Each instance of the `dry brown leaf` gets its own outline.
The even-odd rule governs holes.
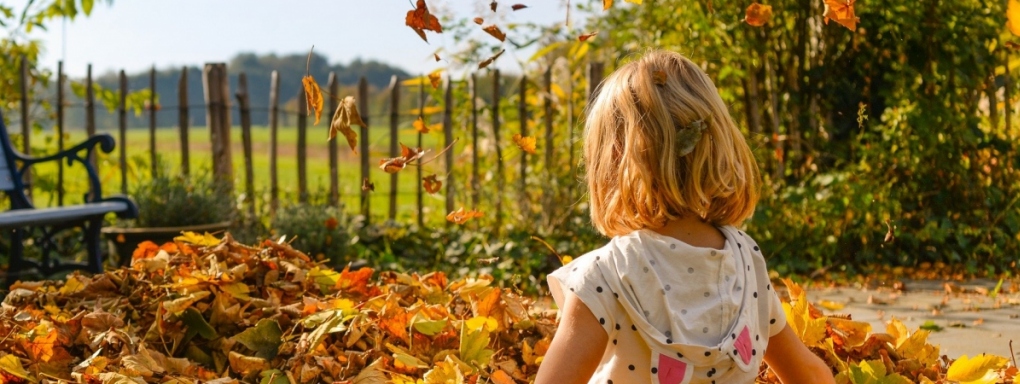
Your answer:
[[[478,69],[483,69],[489,66],[505,52],[505,49],[503,49],[491,57],[485,60],[479,64]]]
[[[483,30],[490,35],[502,42],[504,42],[506,37],[505,33],[502,32],[498,26],[494,25],[489,25],[491,26],[484,27]]]
[[[427,193],[431,194],[435,194],[441,189],[442,185],[442,181],[436,179],[437,175],[433,174],[423,178],[423,186]]]
[[[515,4],[511,6],[511,8],[514,12],[515,11],[526,8],[529,6],[522,4]]]
[[[374,192],[375,188],[374,183],[371,182],[368,178],[364,178],[363,181],[362,187],[362,191],[369,191]]]
[[[478,25],[482,25],[484,23],[484,19],[480,17],[476,17],[472,20]]]
[[[594,37],[598,34],[598,30],[590,33],[584,34],[578,36],[578,40],[582,42],[588,41],[588,40],[593,38]]]
[[[746,10],[745,18],[745,22],[750,25],[756,27],[764,26],[772,17],[772,7],[769,5],[765,5],[755,2],[750,4]]]
[[[462,207],[455,211],[449,213],[446,218],[448,221],[453,222],[457,224],[463,224],[469,220],[473,218],[479,218],[483,217],[482,212],[473,210],[464,211],[466,210]]]
[[[405,24],[413,29],[424,41],[428,42],[425,32],[426,30],[441,33],[443,32],[442,27],[439,23],[438,18],[430,13],[424,0],[417,0],[415,9],[407,12],[405,19]]]
[[[497,1],[492,1],[490,4],[490,8],[494,13],[497,9],[498,5]]]
[[[320,120],[324,104],[324,100],[320,88],[312,76],[307,75],[302,78],[302,83],[304,88],[307,105],[309,109],[308,113],[311,114],[314,110],[315,116],[315,121],[312,125],[316,125]]]
[[[360,116],[354,97],[347,95],[339,104],[333,116],[328,136],[328,140],[333,140],[338,131],[344,135],[352,151],[357,154],[357,145],[358,141],[357,134],[351,127],[353,125],[358,125],[363,127],[367,127],[367,125]]]
[[[436,62],[439,62],[441,59],[439,55],[437,54],[439,53],[434,53],[434,57]]]

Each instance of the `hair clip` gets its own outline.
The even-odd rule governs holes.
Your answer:
[[[702,136],[703,131],[707,128],[707,124],[703,119],[699,119],[690,123],[685,127],[681,128],[677,134],[676,140],[679,150],[679,156],[683,157],[691,153],[695,148]]]

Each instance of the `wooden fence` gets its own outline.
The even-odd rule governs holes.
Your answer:
[[[504,151],[506,133],[501,132],[510,116],[501,117],[501,111],[510,107],[502,88],[506,79],[498,70],[490,70],[488,74],[472,74],[464,80],[447,79],[442,86],[442,148],[454,144],[453,128],[459,123],[470,130],[469,142],[461,144],[471,151],[470,171],[466,173],[466,183],[453,181],[454,150],[447,151],[443,157],[445,174],[451,178],[445,181],[445,212],[455,211],[455,195],[460,192],[470,200],[470,209],[479,209],[482,186],[480,167],[483,163],[479,130],[485,123],[481,121],[478,86],[480,76],[491,76],[492,93],[489,105],[489,144],[494,151],[495,177],[494,211],[491,216],[497,228],[501,227],[510,201],[504,201],[506,186]],[[237,108],[242,141],[245,207],[249,214],[256,215],[252,138],[251,113],[256,107],[251,106],[246,73],[240,73],[233,94],[229,86],[226,64],[210,62],[202,70],[204,102],[194,106],[188,98],[187,67],[179,76],[177,105],[167,109],[177,111],[180,143],[180,173],[187,175],[190,171],[190,108],[205,107],[214,178],[228,181],[233,189],[236,178],[231,149],[231,108]],[[553,77],[551,68],[545,71],[540,84],[518,76],[517,118],[520,135],[544,137],[545,145],[540,146],[546,169],[552,169],[558,156],[552,143],[556,129],[569,131],[560,133],[569,138],[569,164],[575,164],[575,114],[578,110],[572,101],[557,106],[553,100]],[[303,89],[297,94],[297,111],[284,111],[280,106],[280,76],[275,70],[271,77],[269,105],[264,108],[268,113],[269,145],[269,174],[268,203],[262,214],[275,215],[280,205],[278,133],[281,113],[292,112],[296,114],[297,201],[309,201],[307,140],[308,114]],[[360,127],[359,138],[360,179],[340,181],[338,147],[342,136],[330,142],[328,148],[329,172],[329,205],[340,205],[341,183],[358,186],[371,179],[374,160],[370,158],[370,127]],[[116,136],[119,149],[115,156],[119,167],[120,192],[128,193],[128,157],[126,151],[128,124],[128,78],[122,69],[119,74]],[[399,157],[399,128],[410,115],[401,113],[404,90],[412,90],[395,75],[385,91],[388,99],[389,157]],[[157,157],[157,107],[156,70],[150,71],[149,87],[152,92],[145,109],[148,119],[148,155],[152,176],[160,172]],[[67,80],[60,62],[57,73],[56,114],[55,127],[59,150],[64,148],[65,125],[64,108],[68,103],[63,90]],[[90,136],[96,134],[96,97],[94,93],[92,72],[90,64],[84,82],[85,131]],[[526,183],[529,168],[533,165],[528,153],[521,151],[519,158],[519,185],[514,186],[523,193],[516,209],[532,210]],[[454,85],[466,85],[469,93],[470,111],[468,121],[454,122]],[[381,124],[374,118],[383,116],[368,114],[369,84],[363,76],[358,83],[356,98],[365,122],[372,125]],[[327,124],[339,101],[339,87],[336,74],[331,72],[325,88],[329,102],[323,114]],[[27,91],[23,86],[21,116],[22,151],[28,152],[30,136]],[[398,214],[398,174],[390,174],[389,179],[388,208],[387,219],[395,219]],[[417,172],[417,186],[414,191],[417,223],[424,225],[422,167],[401,172]],[[372,218],[370,199],[381,197],[361,188],[358,211],[367,218]],[[427,100],[425,80],[417,83],[417,118],[423,118]],[[603,75],[602,63],[590,63],[588,84],[599,84]],[[63,163],[59,165],[57,205],[64,205]],[[537,93],[543,100],[536,106],[528,105],[527,98],[528,91]],[[27,85],[29,61],[22,59],[22,83]],[[529,122],[534,109],[540,109],[544,120]],[[547,213],[557,208],[546,198],[542,207]],[[566,124],[556,124],[553,117],[564,113]],[[567,183],[567,196],[573,195],[573,183]],[[417,136],[417,147],[423,146],[420,131]],[[588,99],[593,95],[594,87],[588,87]],[[567,100],[573,100],[572,86]],[[464,184],[468,191],[456,191]],[[287,81],[300,82],[299,77]]]

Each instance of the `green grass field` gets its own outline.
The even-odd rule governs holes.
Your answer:
[[[313,200],[326,198],[329,190],[329,166],[327,130],[324,124],[307,129],[307,176],[309,193]],[[385,217],[389,206],[390,175],[378,168],[379,160],[389,156],[389,127],[375,127],[370,129],[370,178],[375,184],[375,191],[370,194],[372,216]],[[278,134],[278,175],[281,206],[297,201],[298,191],[297,129],[293,127],[280,127]],[[341,201],[353,211],[358,207],[361,190],[360,159],[351,150],[341,135],[338,142],[339,165],[338,170]],[[127,132],[126,149],[128,161],[128,191],[149,178],[149,133],[147,129],[134,129]],[[253,127],[252,132],[252,161],[256,196],[267,202],[270,186],[270,130],[266,127]],[[159,128],[156,135],[158,156],[171,172],[179,173],[181,169],[181,140],[177,128]],[[209,132],[204,126],[189,130],[190,166],[192,174],[207,172],[211,169],[211,158]],[[46,163],[32,168],[36,176],[33,191],[37,206],[56,206],[55,188],[57,163]],[[417,169],[409,166],[398,174],[398,217],[413,217],[416,213]],[[121,181],[118,148],[102,157],[99,167],[105,195],[121,192]],[[77,165],[65,171],[66,204],[78,203],[87,189],[87,181],[83,167]],[[245,163],[240,128],[234,126],[231,139],[235,187],[239,194],[244,192]],[[431,196],[426,194],[424,199],[428,221],[441,220],[445,213],[444,198],[439,195]],[[431,151],[425,158],[430,159],[442,149],[442,132],[433,131],[423,136],[423,147]],[[400,131],[400,142],[413,146],[417,144],[417,135],[408,122]],[[441,181],[446,171],[441,158],[423,167],[424,175],[439,174]],[[86,136],[83,131],[70,132],[66,147],[82,141]],[[467,174],[470,159],[462,158],[455,161],[459,174]],[[53,139],[51,134],[35,134],[32,143],[42,143]],[[463,140],[456,145],[455,153],[461,153],[466,144]],[[118,139],[117,131],[106,131]]]

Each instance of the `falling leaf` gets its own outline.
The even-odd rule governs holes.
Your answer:
[[[414,10],[408,11],[405,20],[405,24],[413,29],[424,41],[428,42],[425,32],[427,30],[439,33],[443,32],[441,25],[439,23],[438,18],[430,13],[424,0],[417,0],[416,8]]]
[[[367,192],[369,191],[374,192],[375,188],[374,183],[371,182],[368,178],[364,178],[363,181],[362,187],[362,191],[366,191]]]
[[[512,138],[514,143],[522,150],[530,154],[535,154],[536,152],[537,138],[528,136],[523,136],[523,138],[521,134],[515,134]]]
[[[439,71],[435,71],[429,74],[428,77],[430,81],[433,88],[434,89],[438,89],[441,81],[441,75],[442,71],[441,70]]]
[[[490,26],[484,27],[483,31],[494,37],[500,41],[504,43],[506,36],[497,25],[490,25]]]
[[[437,175],[433,174],[423,178],[423,186],[427,193],[431,194],[435,194],[441,189],[442,185],[442,181],[439,181],[436,179]]]
[[[213,246],[217,245],[222,241],[206,231],[203,235],[198,235],[196,232],[184,231],[181,236],[174,237],[174,241],[192,244],[202,246]]]
[[[655,70],[652,72],[653,82],[658,85],[662,85],[666,84],[666,72],[662,70]]]
[[[1020,0],[1009,0],[1008,2],[1006,15],[1007,17],[1007,26],[1010,32],[1015,36],[1020,36]]]
[[[853,31],[856,29],[856,24],[860,19],[855,15],[854,6],[855,0],[824,0],[825,4],[825,9],[824,20],[826,25],[830,19]]]
[[[413,149],[408,147],[402,143],[400,143],[401,149],[401,156],[394,158],[387,158],[380,160],[380,168],[388,173],[394,173],[398,172],[406,167],[406,165],[420,159],[424,156],[425,152],[419,148],[417,149]]]
[[[750,4],[746,10],[745,21],[748,24],[755,27],[760,27],[765,25],[772,17],[772,7],[769,5],[765,5],[755,2]]]
[[[582,42],[584,42],[592,38],[598,34],[598,30],[593,32],[589,33],[578,36],[578,40]]]
[[[424,134],[428,134],[430,131],[428,127],[424,121],[423,120],[421,116],[419,116],[413,123],[413,128],[418,132]]]
[[[358,125],[363,127],[367,127],[367,125],[360,116],[354,97],[347,95],[338,105],[332,119],[328,136],[328,140],[334,140],[338,131],[344,135],[352,151],[357,155],[357,144],[358,140],[357,135],[351,127],[353,125]]]
[[[528,6],[523,4],[515,4],[511,6],[511,8],[514,12],[515,11],[526,8],[528,8]]]
[[[453,222],[457,224],[463,224],[469,220],[473,218],[479,218],[483,217],[483,213],[479,211],[471,210],[465,211],[463,207],[455,211],[449,213],[446,218],[448,221]]]
[[[320,120],[324,104],[324,100],[320,88],[312,76],[307,75],[302,78],[302,83],[304,88],[307,105],[310,109],[307,113],[311,114],[314,110],[315,116],[315,121],[313,125],[318,124]]]
[[[490,9],[494,12],[497,10],[498,4],[495,0],[490,3]]]
[[[480,17],[476,17],[472,20],[478,25],[482,25],[484,23],[484,19]]]
[[[270,319],[262,319],[253,327],[251,327],[232,337],[233,340],[254,351],[256,356],[265,359],[270,360],[277,356],[279,347],[283,343],[282,338],[283,334],[278,322]]]
[[[434,53],[434,58],[436,62],[439,62],[441,59],[439,55],[437,54],[439,53]]]
[[[951,364],[946,373],[946,379],[955,382],[959,382],[965,384],[993,384],[999,382],[997,371],[1002,368],[1007,364],[1008,360],[1003,357],[985,354],[969,358],[965,354]]]
[[[504,48],[497,53],[479,64],[478,69],[483,69],[489,66],[505,52]]]

